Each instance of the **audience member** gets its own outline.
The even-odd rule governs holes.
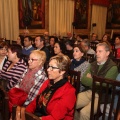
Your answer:
[[[96,76],[107,78],[116,79],[117,73],[118,75],[118,70],[116,64],[109,58],[110,50],[109,46],[105,43],[100,43],[97,45],[96,54],[96,61],[92,63],[85,73],[81,79],[81,83],[84,85],[85,89],[83,92],[79,93],[77,97],[76,108],[77,109],[81,108],[80,112],[79,112],[80,114],[79,115],[76,109],[75,119],[85,120],[89,120],[90,118],[91,103],[92,91],[91,92],[92,83],[93,79],[92,78],[93,75],[98,75]],[[97,109],[98,100],[99,98],[97,92],[95,96],[94,111],[95,109],[94,113],[96,113]],[[105,92],[104,90],[103,93]]]
[[[120,36],[117,36],[115,39],[115,49],[116,49],[120,48]]]
[[[75,101],[76,101],[75,88],[68,82],[67,77],[66,79],[67,74],[70,64],[70,60],[68,56],[62,55],[58,55],[56,56],[51,58],[49,62],[49,65],[47,70],[49,79],[43,83],[43,84],[40,90],[38,97],[26,107],[26,111],[31,112],[38,116],[39,116],[40,119],[45,120],[50,120],[54,119],[58,120],[62,119],[67,120],[73,120],[74,109]]]
[[[84,52],[82,48],[78,45],[77,44],[74,48],[73,53],[73,57],[70,68],[71,70],[80,71],[81,73],[81,79],[83,75],[87,69],[89,65],[89,62],[88,62],[83,58]],[[80,88],[81,88],[80,90],[81,92],[84,88],[85,87],[81,85]]]
[[[32,37],[28,36],[24,37],[24,48],[22,50],[23,55],[25,55],[29,56],[31,51],[35,49],[32,45]]]
[[[91,42],[95,42],[99,43],[98,39],[98,35],[94,33],[93,33],[91,38]]]
[[[28,29],[24,29],[23,31],[23,35],[24,37],[29,36],[29,30]]]
[[[109,43],[110,39],[110,35],[106,33],[102,36],[101,42],[102,40],[103,42],[108,41]]]
[[[94,54],[95,56],[95,51],[90,47],[90,43],[88,39],[84,39],[80,44],[82,48],[85,52],[87,54]]]
[[[54,53],[57,55],[61,55],[65,54],[66,48],[65,49],[65,44],[61,41],[57,41],[54,46]]]
[[[3,67],[7,60],[7,55],[6,57],[7,53],[7,50],[8,46],[5,42],[1,42],[0,45],[0,71],[1,71]]]
[[[24,46],[24,37],[21,35],[20,34],[17,38],[17,39],[16,43],[22,46],[23,48]]]
[[[47,31],[44,32],[44,37],[49,37],[49,32]]]
[[[57,43],[58,39],[58,38],[54,36],[50,36],[50,46],[49,44],[48,48],[50,52],[51,57],[55,55],[54,50],[54,45],[56,41]]]
[[[8,48],[8,53],[7,57],[8,55],[8,60],[3,67],[2,72],[1,70],[0,78],[5,80],[9,83],[7,83],[7,88],[8,90],[12,88],[18,83],[20,82],[20,77],[21,79],[22,75],[26,69],[27,68],[26,64],[22,58],[21,60],[22,51],[22,47],[20,45],[14,44],[15,45],[10,45]]]
[[[71,32],[67,32],[67,36],[69,40],[73,40],[73,37]]]
[[[115,43],[116,55],[117,58],[120,58],[120,36],[119,36],[115,38]]]
[[[71,60],[73,57],[73,49],[74,43],[72,41],[68,40],[67,40],[65,44],[66,48],[66,54]]]
[[[50,57],[50,53],[48,49],[45,45],[45,40],[44,36],[40,35],[38,36],[36,36],[35,39],[35,45],[38,50],[41,50],[45,52],[46,54],[47,59],[45,60],[49,61]]]
[[[48,47],[50,45],[49,41],[49,37],[47,36],[45,36],[45,46]]]
[[[26,106],[37,96],[40,88],[45,80],[47,80],[47,77],[43,67],[46,60],[46,55],[44,51],[34,50],[33,50],[30,55],[29,58],[28,62],[29,66],[28,69],[25,70],[21,79],[17,85],[8,92],[9,94],[9,103],[10,111],[12,111],[12,106],[14,105],[18,105],[22,106],[20,105]],[[25,96],[22,95],[25,94]]]
[[[76,40],[74,44],[80,44],[80,42],[84,39],[82,39],[80,34],[79,33],[76,37]]]

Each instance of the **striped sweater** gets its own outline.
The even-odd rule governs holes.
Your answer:
[[[0,75],[0,79],[3,79],[8,81],[7,88],[8,90],[12,88],[18,83],[20,82],[20,77],[21,79],[22,75],[27,68],[26,64],[23,59],[20,59],[12,68],[7,71],[7,70],[11,63],[10,61],[7,61],[5,65],[3,67]]]

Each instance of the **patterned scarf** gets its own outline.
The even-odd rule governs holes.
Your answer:
[[[27,93],[29,93],[30,90],[34,84],[35,80],[35,73],[37,73],[37,72],[40,68],[39,66],[39,68],[32,70],[28,69],[27,73],[26,74],[20,84],[19,88],[20,88],[26,92]]]

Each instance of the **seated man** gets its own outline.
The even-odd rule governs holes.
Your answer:
[[[92,93],[91,89],[92,85],[92,80],[93,82],[92,76],[95,75],[100,76],[98,77],[103,77],[108,78],[115,79],[118,73],[118,70],[116,65],[109,57],[110,51],[110,47],[105,43],[100,43],[97,45],[96,54],[96,61],[91,64],[81,79],[81,80],[82,83],[85,87],[84,91],[78,94],[77,99],[76,105],[76,109],[83,108],[80,111],[80,115],[78,115],[77,111],[75,115],[75,119],[78,118],[80,119],[78,120],[89,120],[90,118],[91,103]],[[97,110],[98,98],[99,98],[98,94],[96,94],[95,99],[95,112],[94,110],[95,114]]]
[[[32,45],[32,37],[28,36],[27,35],[24,39],[24,47],[22,51],[23,55],[29,56],[31,51],[35,49]]]
[[[50,52],[46,46],[45,45],[45,40],[44,36],[40,35],[39,35],[35,37],[35,45],[37,49],[37,50],[44,51],[46,54],[47,59],[45,60],[49,61],[50,57]]]
[[[80,44],[83,49],[86,53],[87,54],[94,54],[95,57],[95,51],[90,47],[90,43],[88,39],[84,39]]]

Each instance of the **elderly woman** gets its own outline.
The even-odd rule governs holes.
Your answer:
[[[20,82],[20,77],[21,79],[22,75],[26,69],[27,68],[26,64],[22,58],[21,60],[22,51],[22,47],[20,45],[14,44],[15,45],[10,45],[8,48],[8,54],[7,52],[8,60],[4,66],[3,66],[0,76],[0,78],[5,80],[9,83],[7,83],[7,88],[8,90],[12,88],[18,83]]]
[[[62,55],[58,55],[56,56],[51,58],[49,62],[49,65],[47,70],[49,79],[43,83],[42,87],[41,88],[38,96],[36,100],[35,98],[26,108],[26,111],[31,112],[40,117],[40,120],[50,120],[54,119],[58,120],[62,119],[67,120],[73,120],[74,107],[76,99],[75,90],[71,84],[70,84],[66,78],[67,73],[70,63],[70,58],[69,60],[68,56]]]
[[[21,82],[12,89],[9,92],[9,96],[10,100],[9,98],[10,112],[11,110],[11,109],[13,105],[14,104],[18,105],[22,105],[27,106],[36,96],[37,95],[38,95],[39,90],[44,81],[47,80],[47,77],[45,72],[43,66],[46,60],[46,55],[44,51],[43,51],[36,50],[32,51],[29,57],[28,63],[29,65],[28,69],[25,71],[21,80]],[[24,97],[23,95],[24,93]]]

